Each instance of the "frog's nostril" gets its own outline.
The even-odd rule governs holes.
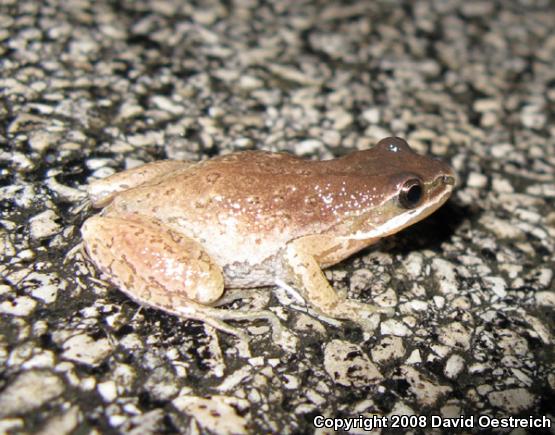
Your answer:
[[[448,185],[455,185],[455,178],[452,176],[443,176],[442,179],[443,184]]]

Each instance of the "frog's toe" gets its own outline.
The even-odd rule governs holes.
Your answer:
[[[349,317],[343,317],[353,321],[361,326],[366,332],[373,332],[378,326],[380,322],[380,314],[384,314],[388,317],[392,317],[395,311],[392,307],[383,307],[351,300],[346,300],[344,303],[344,310],[352,312],[354,314]]]

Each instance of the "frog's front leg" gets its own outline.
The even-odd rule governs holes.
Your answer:
[[[254,320],[261,319],[269,321],[273,327],[274,339],[282,332],[281,325],[275,314],[267,311],[245,312],[214,308],[206,305],[218,301],[224,290],[224,280],[221,270],[197,242],[174,231],[158,221],[135,215],[115,216],[97,216],[89,218],[82,227],[82,234],[86,251],[89,257],[102,272],[129,297],[141,304],[157,308],[184,318],[200,320],[218,329],[246,340],[246,334],[226,324],[226,320]]]
[[[383,313],[389,315],[393,313],[392,309],[363,303],[348,299],[338,294],[328,282],[321,268],[321,264],[332,264],[337,261],[328,261],[333,255],[331,247],[333,243],[325,240],[321,242],[310,235],[289,242],[286,248],[284,256],[285,263],[289,268],[291,274],[290,278],[305,298],[316,310],[329,317],[340,319],[348,319],[358,323],[366,329],[373,329],[372,322],[368,321],[369,316],[376,313]]]

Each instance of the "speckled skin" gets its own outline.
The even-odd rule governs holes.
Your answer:
[[[386,138],[369,150],[355,152],[344,157],[326,161],[306,161],[288,154],[253,151],[232,154],[197,163],[164,161],[121,173],[92,184],[89,192],[94,206],[106,206],[101,215],[88,220],[82,229],[85,246],[93,262],[127,293],[144,303],[165,308],[148,296],[155,293],[179,294],[202,304],[212,303],[222,295],[224,281],[226,287],[249,287],[275,284],[277,278],[300,287],[303,295],[322,313],[341,318],[351,316],[354,310],[345,308],[352,302],[340,299],[323,277],[320,269],[336,263],[358,250],[423,218],[435,210],[449,197],[454,181],[453,171],[444,162],[415,154],[400,138]],[[397,198],[406,181],[415,178],[421,181],[422,197],[417,206],[406,210]],[[180,299],[164,303],[188,304],[190,300]],[[352,303],[357,310],[362,304]]]

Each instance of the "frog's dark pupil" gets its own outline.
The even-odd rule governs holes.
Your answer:
[[[420,202],[422,200],[423,190],[421,182],[417,179],[411,179],[404,184],[399,196],[399,201],[402,207],[409,209],[416,207]]]
[[[420,185],[412,185],[414,186],[410,187],[406,194],[407,202],[411,204],[417,204],[420,200],[422,193],[422,189]]]

